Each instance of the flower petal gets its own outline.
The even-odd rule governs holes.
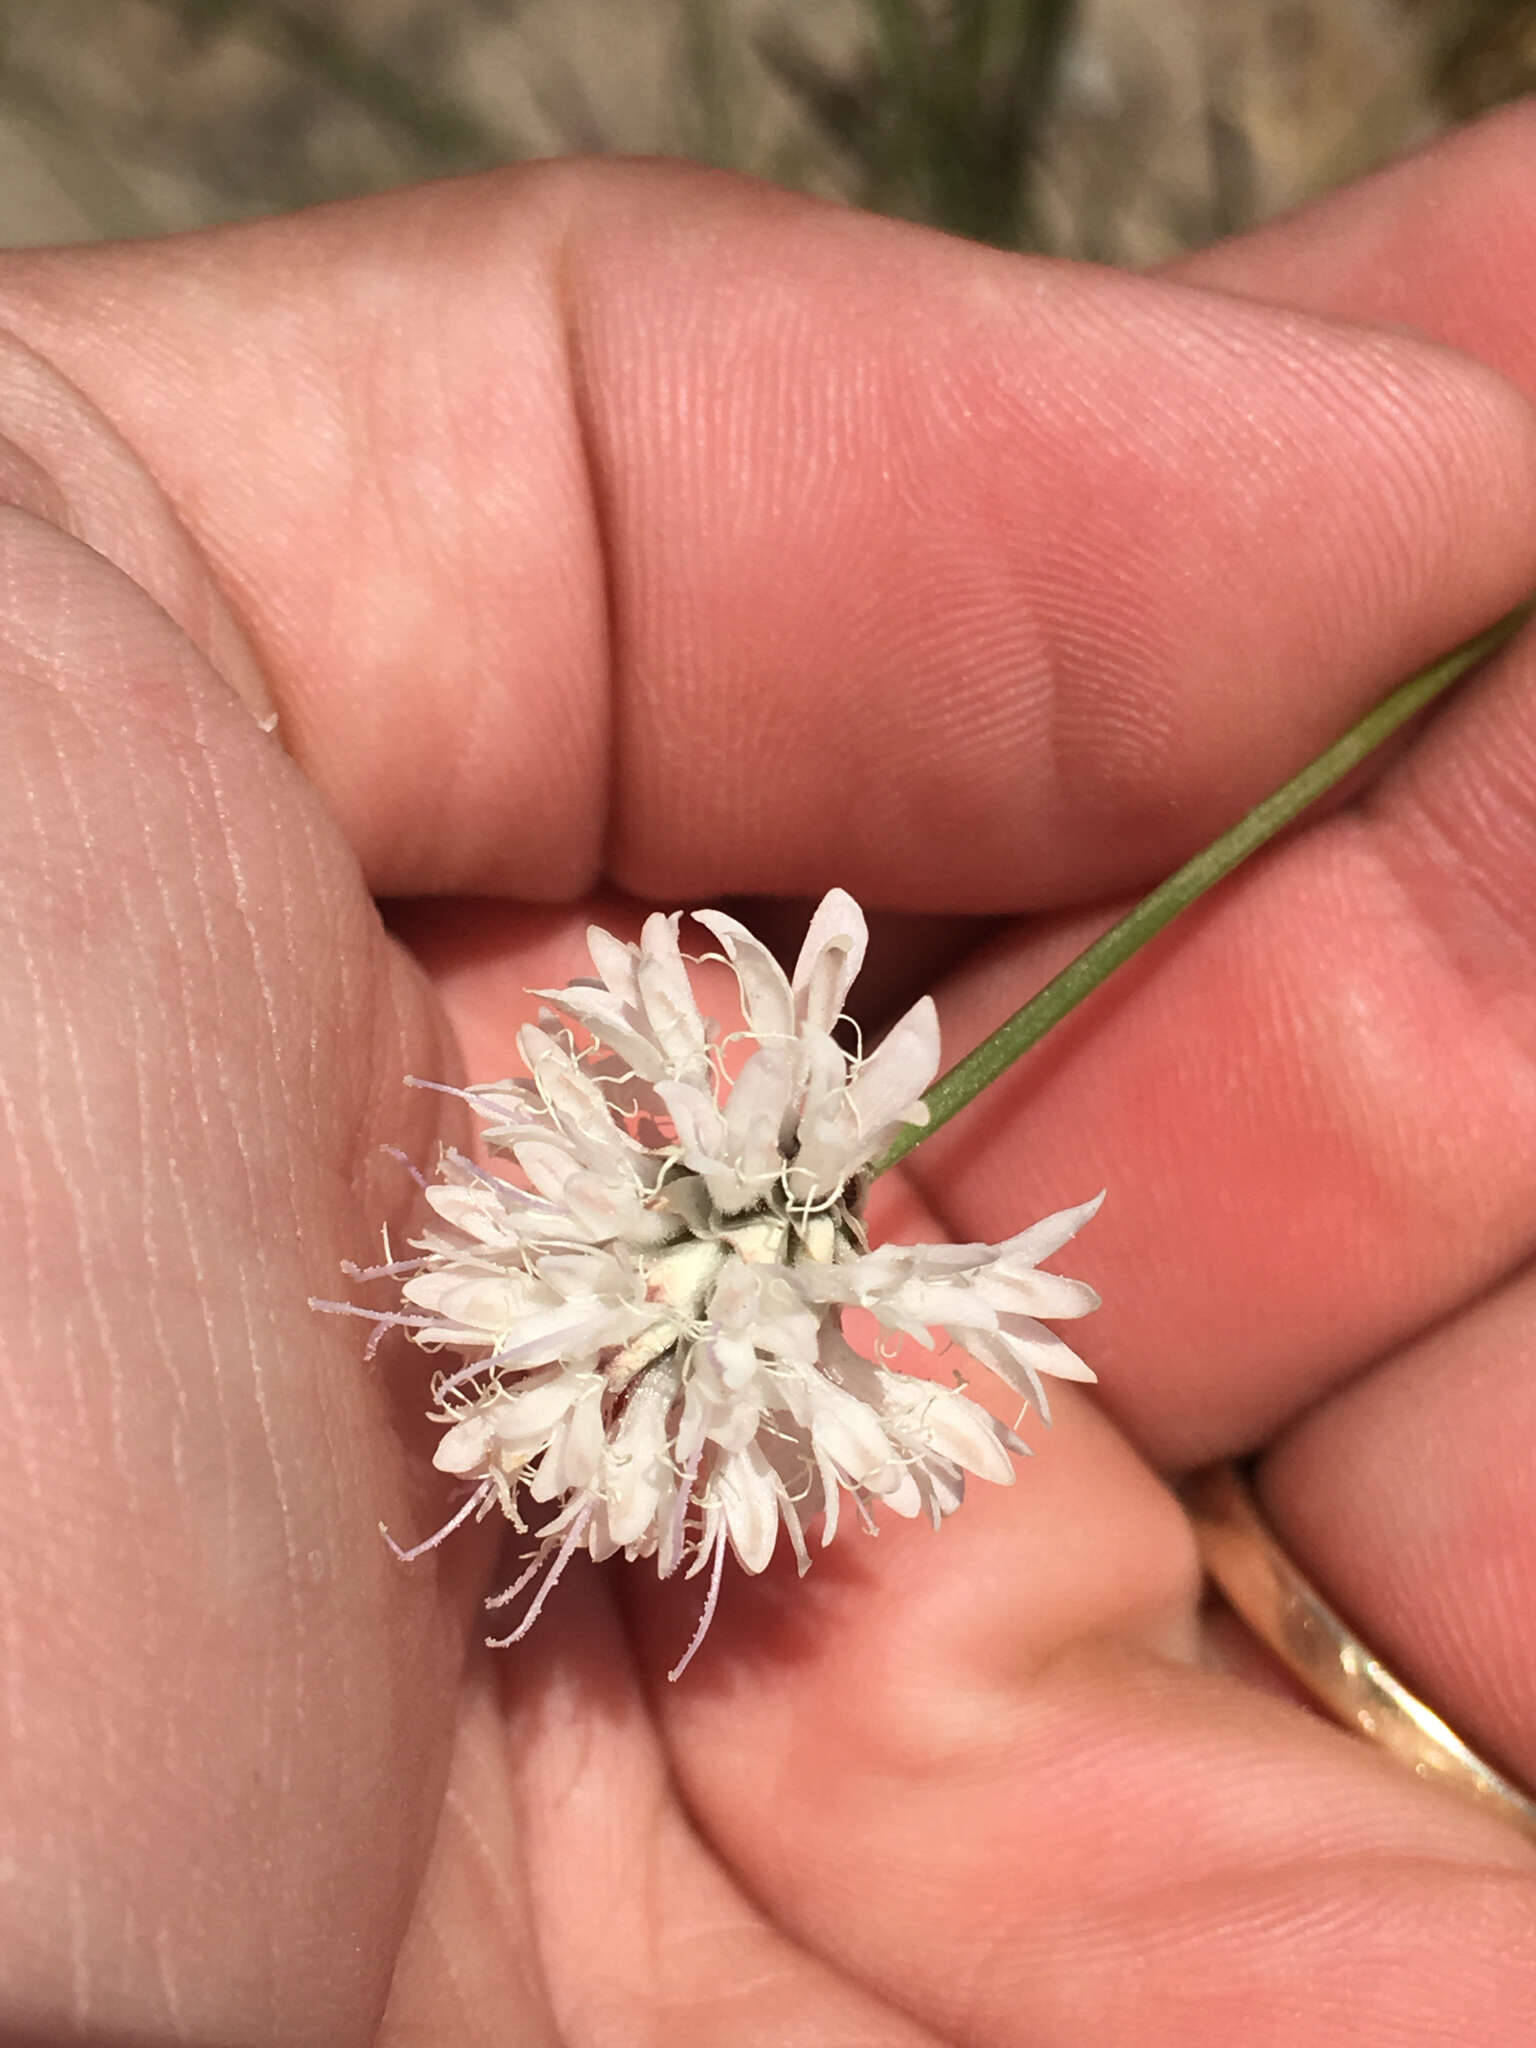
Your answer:
[[[848,1089],[863,1128],[883,1128],[898,1122],[927,1123],[928,1113],[919,1100],[937,1073],[942,1053],[936,1008],[931,997],[924,996],[894,1025],[872,1054],[858,1067]]]
[[[1100,1295],[1087,1283],[1058,1274],[1033,1270],[1011,1274],[998,1267],[978,1276],[973,1290],[1000,1312],[1057,1320],[1077,1319],[1101,1307]]]
[[[1105,1198],[1104,1190],[1085,1203],[1055,1212],[1000,1244],[997,1248],[999,1264],[1007,1266],[1024,1265],[1033,1266],[1057,1252],[1097,1213]]]
[[[902,1435],[982,1478],[999,1485],[1014,1484],[1016,1470],[998,1435],[999,1426],[988,1412],[956,1390],[891,1373],[891,1382],[907,1381],[905,1386],[891,1388],[893,1419]]]
[[[678,945],[679,914],[652,913],[644,923],[636,981],[647,1025],[671,1076],[702,1082],[708,1075],[705,1028]]]
[[[639,1000],[635,971],[639,956],[639,948],[617,938],[599,926],[593,925],[587,928],[586,937],[589,953],[595,969],[605,986],[626,1006],[637,1006]]]
[[[483,1466],[495,1435],[491,1423],[484,1413],[474,1413],[464,1418],[449,1429],[439,1442],[433,1455],[433,1464],[439,1471],[465,1477]]]
[[[725,1110],[728,1155],[744,1187],[755,1189],[759,1197],[777,1182],[783,1166],[779,1135],[788,1110],[793,1077],[790,1061],[781,1047],[764,1047],[749,1057],[735,1080]]]
[[[710,1479],[710,1489],[724,1515],[731,1546],[743,1568],[754,1575],[764,1570],[772,1557],[779,1528],[779,1483],[756,1442],[720,1461]]]
[[[643,1080],[654,1082],[668,1071],[668,1064],[659,1046],[640,1018],[608,990],[572,984],[563,989],[534,991],[550,1003],[556,1011],[580,1024],[625,1061]]]
[[[604,1496],[607,1504],[609,1533],[616,1546],[627,1547],[638,1541],[646,1531],[656,1532],[659,1517],[671,1498],[675,1482],[668,1456],[666,1421],[678,1387],[675,1377],[652,1371],[634,1388],[604,1460]]]
[[[760,1042],[793,1038],[796,1024],[794,996],[789,981],[771,952],[745,926],[722,912],[707,909],[693,912],[695,920],[711,931],[720,942],[735,973],[748,1026]]]
[[[822,899],[809,924],[792,977],[797,1019],[802,1029],[831,1033],[842,1012],[847,993],[863,962],[867,945],[867,925],[858,903],[845,890],[834,888]]]

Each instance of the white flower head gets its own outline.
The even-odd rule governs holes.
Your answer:
[[[437,1466],[470,1489],[455,1517],[408,1558],[492,1507],[537,1536],[530,1568],[490,1605],[504,1604],[543,1577],[509,1643],[523,1636],[573,1552],[656,1559],[659,1575],[711,1573],[703,1622],[675,1672],[690,1659],[712,1617],[727,1549],[750,1574],[765,1569],[783,1532],[804,1572],[809,1524],[830,1544],[846,1494],[867,1526],[873,1505],[939,1522],[961,1504],[966,1473],[1008,1485],[1022,1442],[958,1387],[915,1377],[856,1351],[843,1332],[844,1310],[863,1309],[890,1335],[956,1344],[1048,1417],[1041,1375],[1090,1380],[1094,1375],[1044,1322],[1080,1317],[1098,1305],[1086,1284],[1038,1270],[1097,1209],[1097,1201],[1058,1213],[1000,1245],[869,1248],[861,1220],[862,1175],[906,1124],[921,1124],[941,1051],[934,1003],[923,997],[866,1057],[850,1055],[835,1033],[867,943],[864,916],[850,895],[834,889],[816,909],[792,976],[740,922],[716,910],[697,911],[735,976],[747,1029],[723,1038],[701,1014],[675,915],[648,917],[637,945],[589,930],[594,979],[541,993],[555,1012],[519,1034],[527,1077],[464,1091],[505,1174],[448,1152],[425,1196],[441,1225],[413,1242],[418,1258],[375,1270],[403,1276],[404,1322],[418,1345],[465,1361],[436,1380]],[[724,1054],[745,1039],[752,1046],[728,1080]]]

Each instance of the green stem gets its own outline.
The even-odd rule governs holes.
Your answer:
[[[1305,768],[1174,873],[1103,934],[982,1043],[934,1082],[923,1098],[931,1115],[926,1126],[908,1126],[872,1170],[882,1173],[956,1115],[1162,929],[1279,832],[1459,678],[1507,642],[1536,609],[1533,598],[1399,687]]]

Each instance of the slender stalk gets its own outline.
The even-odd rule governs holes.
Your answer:
[[[979,1046],[935,1081],[924,1097],[931,1119],[925,1126],[909,1126],[874,1167],[874,1173],[884,1172],[964,1108],[1161,930],[1278,833],[1458,679],[1507,642],[1536,609],[1533,598],[1399,687],[1307,766],[1168,878],[1087,948]]]

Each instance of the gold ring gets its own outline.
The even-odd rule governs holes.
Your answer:
[[[1316,1699],[1342,1723],[1394,1754],[1421,1778],[1453,1790],[1536,1839],[1536,1802],[1477,1755],[1432,1710],[1401,1684],[1327,1602],[1277,1543],[1238,1471],[1230,1464],[1213,1467],[1191,1479],[1184,1491],[1205,1568],[1235,1611]]]

